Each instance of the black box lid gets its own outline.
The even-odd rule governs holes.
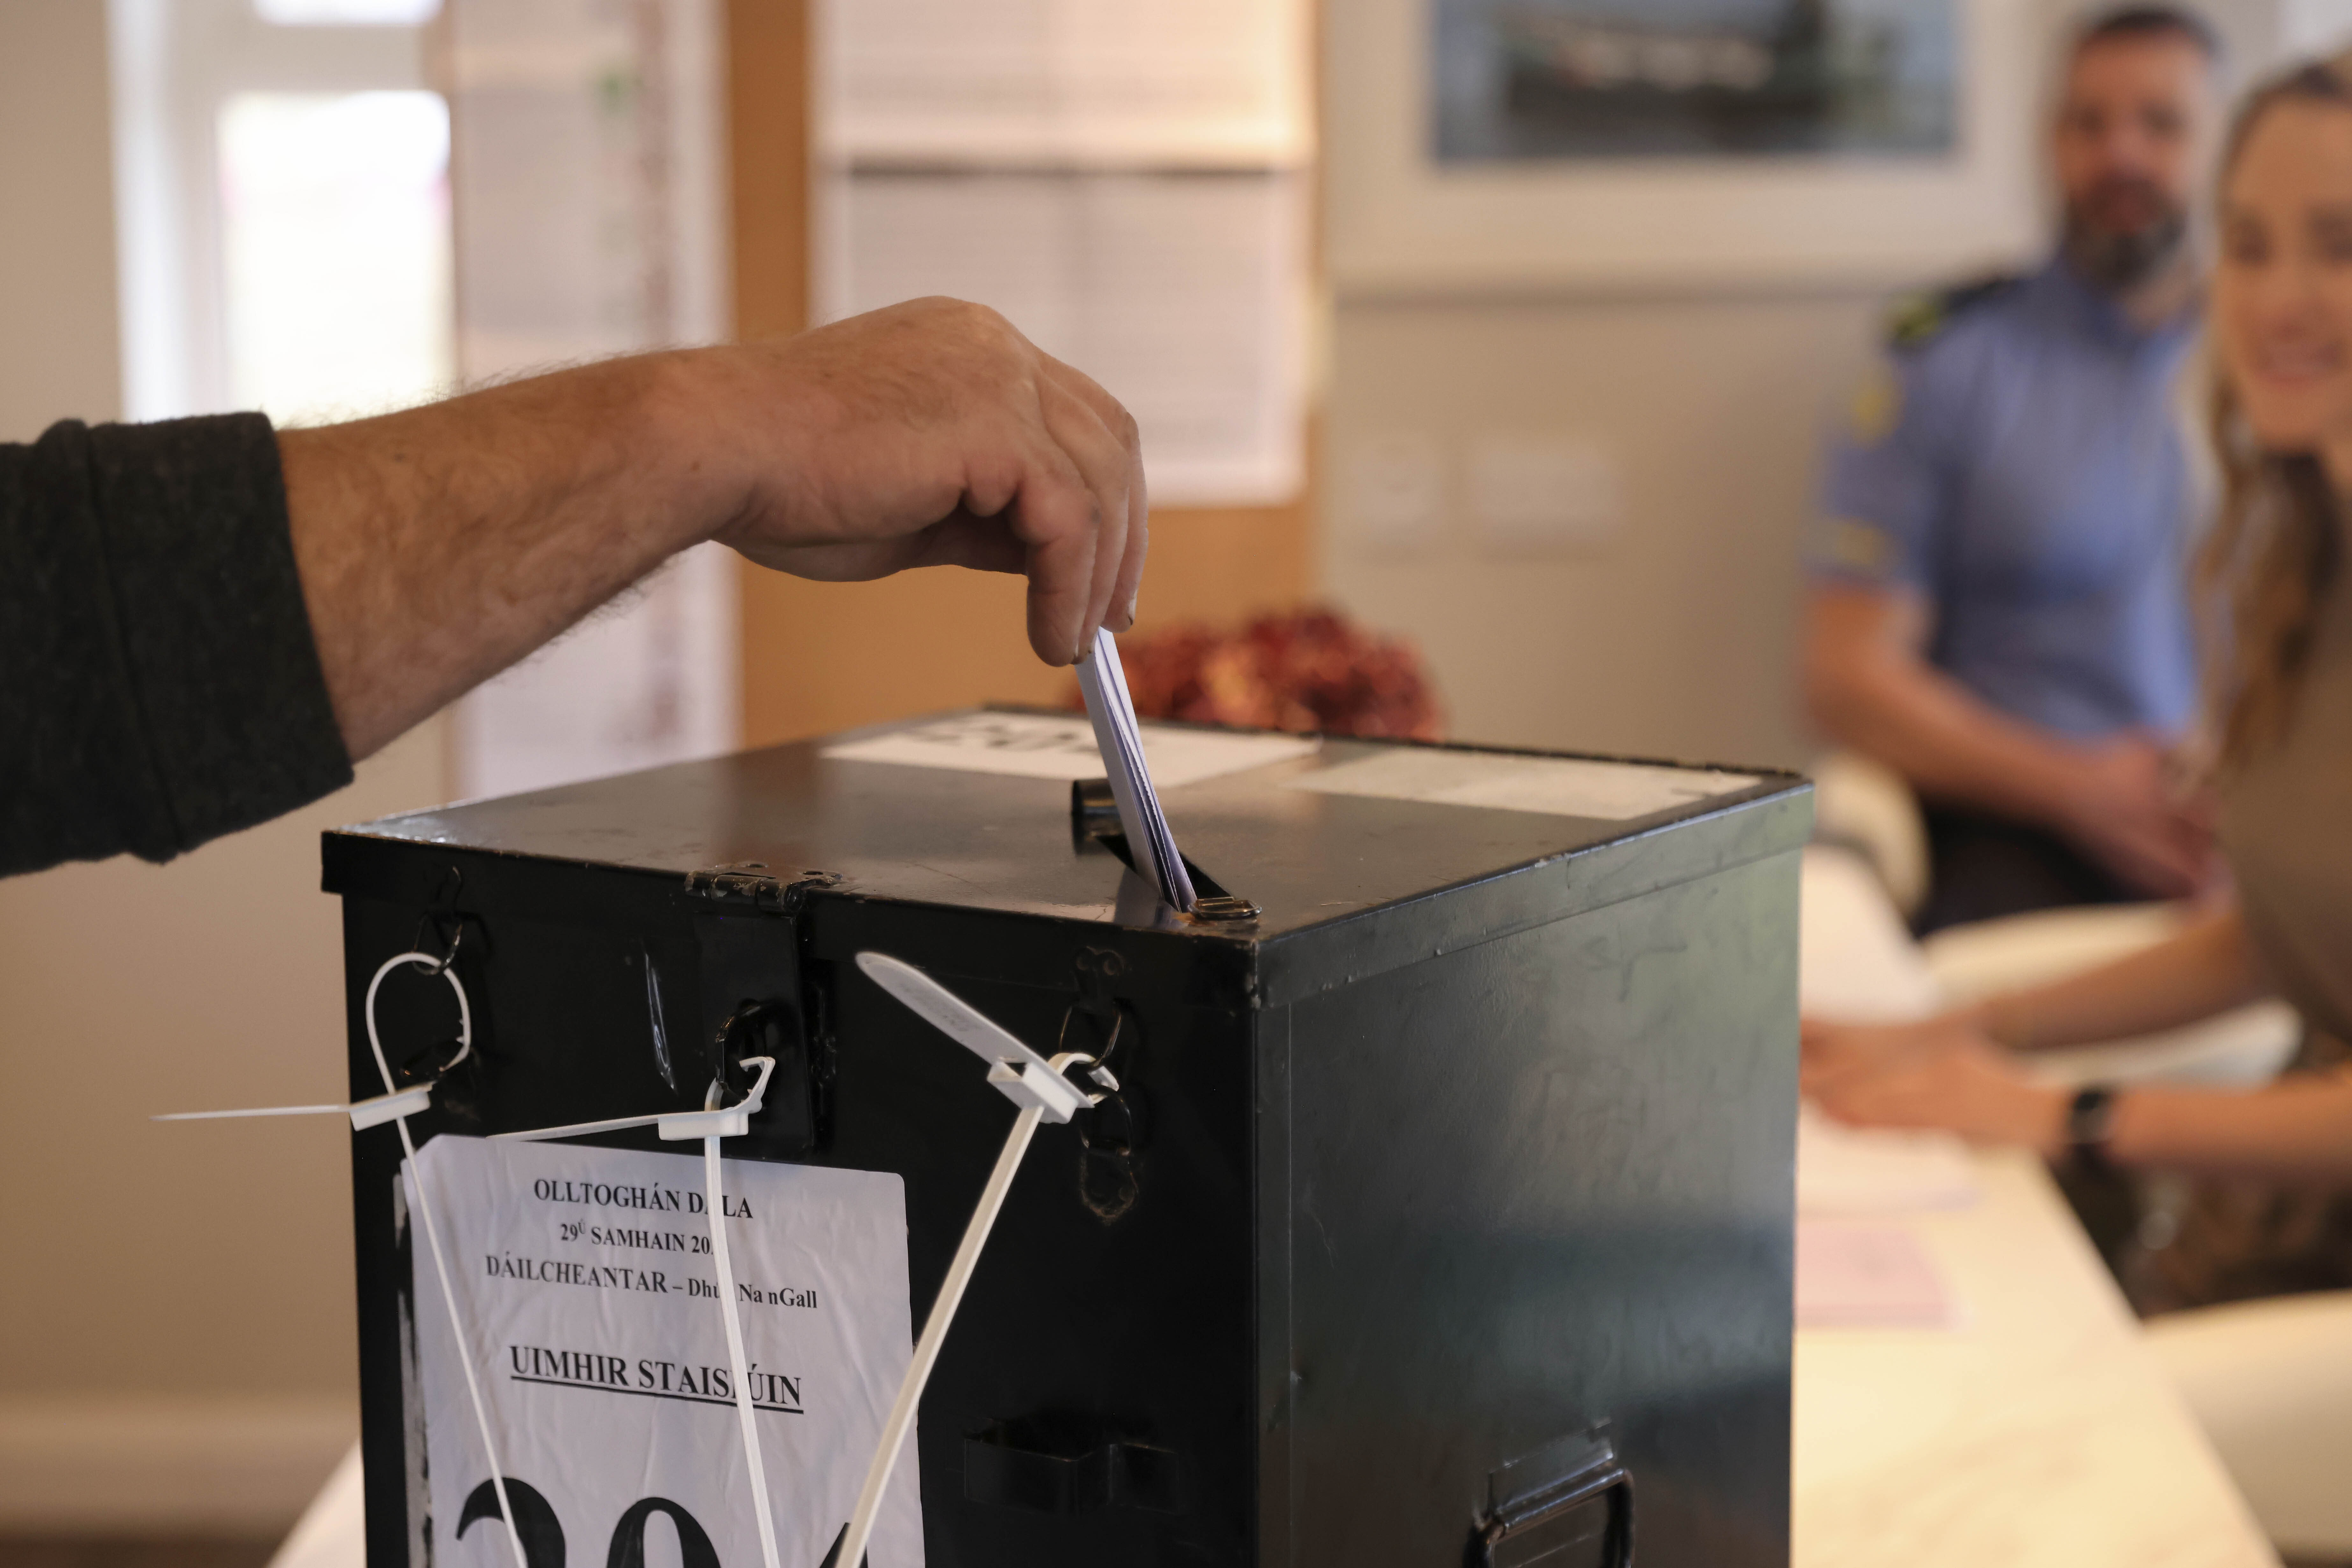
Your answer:
[[[1801,845],[1811,829],[1810,785],[1796,774],[1402,742],[1326,740],[1310,754],[1161,789],[1165,809],[1185,858],[1263,912],[1241,923],[1189,922],[1165,908],[1107,850],[1073,840],[1069,780],[842,758],[826,752],[982,717],[962,713],[383,819],[327,835],[328,891],[362,891],[361,865],[404,844],[530,858],[683,878],[715,867],[755,864],[784,882],[824,872],[855,896],[1149,928],[1192,940],[1255,945],[1262,1001],[1444,952]],[[1578,816],[1556,808],[1562,801],[1620,811],[1655,804],[1637,816]],[[1549,801],[1554,809],[1500,808],[1495,801]],[[1003,713],[1014,724],[1045,716]]]

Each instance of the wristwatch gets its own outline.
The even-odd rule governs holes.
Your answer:
[[[2066,1121],[2066,1140],[2076,1161],[2087,1168],[2105,1168],[2108,1165],[2107,1148],[2116,1110],[2117,1092],[2112,1085],[2095,1084],[2080,1088],[2071,1101]]]

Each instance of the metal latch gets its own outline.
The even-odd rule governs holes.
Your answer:
[[[1615,1452],[1609,1422],[1603,1421],[1501,1466],[1488,1476],[1487,1509],[1474,1528],[1464,1562],[1471,1568],[1520,1568],[1555,1556],[1569,1546],[1593,1539],[1580,1514],[1588,1504],[1605,1503],[1606,1512],[1598,1534],[1602,1561],[1612,1568],[1633,1568],[1633,1497],[1631,1473]]]
[[[810,870],[790,879],[772,874],[765,863],[743,862],[696,870],[686,879],[687,894],[709,905],[693,918],[694,933],[699,951],[699,1030],[707,1058],[700,1066],[705,1077],[715,1077],[730,1065],[762,1057],[774,1058],[773,1079],[761,1110],[751,1117],[748,1134],[754,1152],[769,1157],[798,1158],[816,1147],[826,1120],[830,1059],[823,998],[803,954],[803,917],[808,894],[841,883],[839,874]]]
[[[772,875],[765,862],[747,861],[689,871],[684,886],[688,895],[723,904],[742,905],[785,914],[795,913],[810,891],[839,885],[844,879],[841,874],[810,869],[791,879]]]

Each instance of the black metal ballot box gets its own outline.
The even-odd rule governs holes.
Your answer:
[[[1072,777],[1014,755],[1065,717],[982,712],[386,819],[325,836],[325,888],[342,898],[355,1095],[383,1093],[361,1004],[378,966],[403,951],[446,952],[472,1002],[472,1049],[412,1124],[419,1142],[699,1107],[731,1057],[774,1057],[765,1106],[727,1157],[894,1174],[904,1185],[908,1312],[919,1328],[1013,1113],[964,1056],[857,968],[869,949],[923,969],[1041,1051],[1084,1049],[1114,1068],[1118,1092],[1035,1137],[928,1388],[906,1461],[919,1469],[923,1560],[932,1568],[1187,1564],[1442,1568],[1470,1563],[1758,1568],[1787,1563],[1799,854],[1811,825],[1810,786],[1790,774],[1645,766],[1460,748],[1180,732],[1211,759],[1163,773],[1166,810],[1214,919],[1173,914],[1125,866],[1116,824]],[[414,1341],[426,1276],[391,1196],[404,1156],[390,1126],[353,1134],[368,1552],[372,1568],[418,1563],[424,1491]],[[396,1069],[449,1032],[443,986],[386,984],[377,1015]],[[645,1128],[589,1142],[677,1153]]]

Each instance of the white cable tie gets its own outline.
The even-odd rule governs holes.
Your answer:
[[[760,1112],[776,1064],[772,1056],[743,1058],[740,1065],[758,1067],[758,1077],[744,1099],[732,1105],[719,1105],[724,1084],[714,1079],[701,1111],[657,1113],[495,1134],[494,1140],[540,1142],[651,1126],[664,1141],[703,1141],[708,1207],[727,1344],[764,1568],[782,1568],[750,1385],[748,1366],[728,1242],[723,1224],[719,1156],[721,1138],[747,1134],[751,1118]]]
[[[834,1560],[835,1568],[861,1563],[876,1523],[882,1498],[952,1321],[1045,1110],[1044,1103],[1032,1101],[1019,1112],[935,1300],[877,1447],[845,1539]],[[1075,1051],[1056,1057],[1050,1065],[1056,1073],[1070,1064],[1092,1059]]]
[[[539,1142],[653,1125],[663,1141],[703,1141],[708,1210],[729,1355],[764,1568],[782,1568],[755,1415],[729,1244],[723,1224],[724,1199],[720,1181],[720,1139],[747,1134],[751,1118],[760,1112],[776,1064],[772,1056],[743,1058],[741,1065],[758,1067],[758,1078],[743,1100],[732,1105],[719,1105],[724,1084],[714,1079],[701,1111],[659,1113],[496,1134],[495,1140]]]
[[[429,1082],[349,1104],[336,1104],[257,1108],[158,1114],[149,1119],[155,1121],[183,1121],[321,1115],[348,1116],[355,1131],[362,1131],[403,1116],[422,1112],[429,1107],[433,1087]]]
[[[722,1086],[715,1079],[706,1097],[705,1123],[711,1129],[703,1139],[708,1209],[730,1363],[764,1568],[782,1568],[755,1415],[730,1248],[724,1227],[720,1152],[723,1121],[711,1119],[728,1115],[715,1105]],[[745,1058],[764,1063],[754,1096],[764,1087],[773,1068],[773,1058]],[[666,1125],[661,1135],[666,1138],[673,1136]],[[742,1102],[756,1109],[754,1099]]]
[[[1002,1207],[1041,1120],[1067,1121],[1075,1110],[1096,1102],[1062,1077],[1071,1064],[1095,1060],[1085,1053],[1066,1052],[1047,1060],[919,970],[887,954],[866,951],[856,955],[859,967],[908,1007],[991,1064],[987,1079],[1021,1108],[931,1308],[877,1444],[851,1520],[833,1559],[834,1568],[862,1568],[883,1496],[919,1407],[919,1400]]]
[[[392,1114],[404,1152],[437,1280],[458,1350],[459,1363],[490,1471],[490,1478],[517,1568],[530,1568],[478,1383],[423,1173],[404,1110]],[[413,951],[389,959],[375,973],[367,990],[363,1012],[371,1048],[390,1100],[400,1095],[383,1050],[376,1024],[375,999],[382,982],[395,967],[410,963],[445,978],[455,992],[459,1010],[459,1051],[448,1065],[453,1067],[471,1051],[470,1002],[453,967],[435,956]]]
[[[764,1092],[775,1068],[772,1057],[741,1058],[741,1066],[758,1065],[761,1070],[753,1087],[742,1100],[730,1106],[689,1112],[664,1112],[538,1129],[491,1134],[492,1141],[541,1142],[648,1126],[655,1126],[661,1140],[686,1141],[718,1136],[742,1136],[748,1132],[750,1119],[762,1110]]]
[[[870,951],[858,953],[856,961],[861,970],[908,1007],[989,1064],[988,1080],[1017,1106],[1036,1109],[1058,1125],[1093,1101],[1041,1055],[921,970],[890,955]]]

